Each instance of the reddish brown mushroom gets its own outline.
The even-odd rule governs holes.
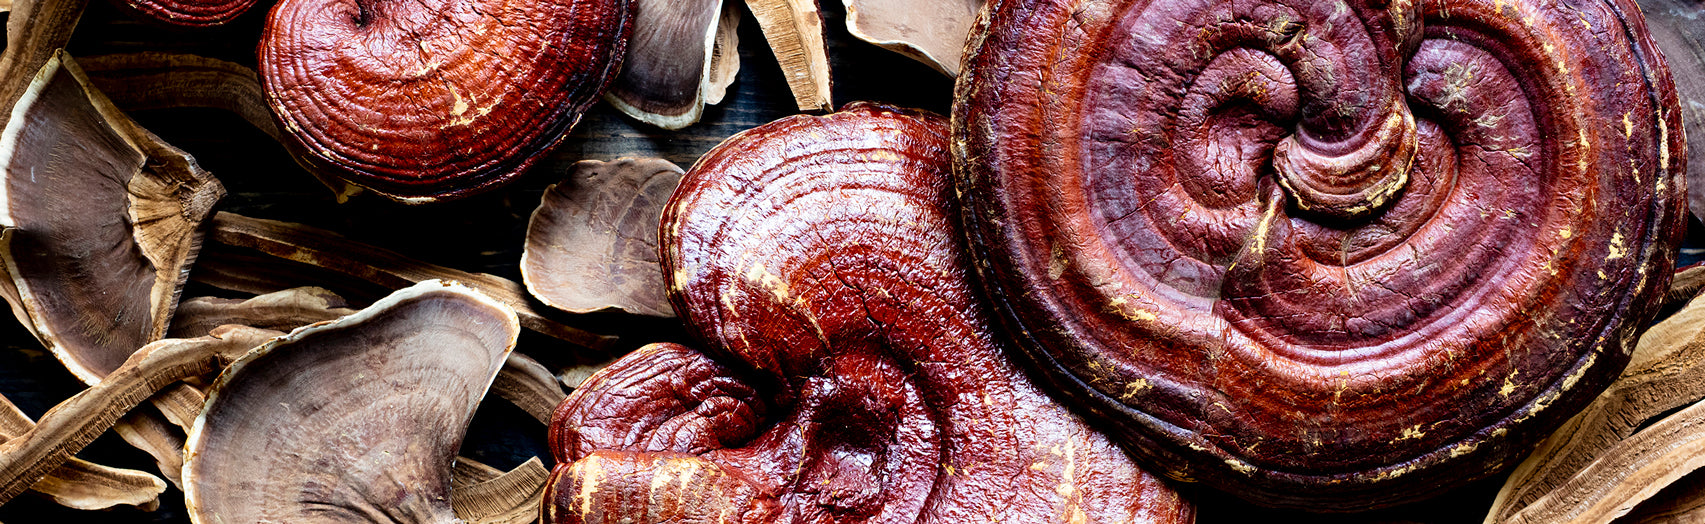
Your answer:
[[[1424,497],[1498,471],[1595,396],[1626,365],[1637,334],[1661,304],[1682,229],[1684,147],[1674,85],[1631,0],[1595,0],[1564,6],[1529,1],[1268,1],[1242,2],[1006,0],[993,5],[957,87],[954,119],[967,231],[985,285],[1030,361],[1077,407],[1111,425],[1130,448],[1173,477],[1198,479],[1264,504],[1344,512]]]
[[[629,0],[584,0],[447,2],[328,2],[312,0],[283,0],[273,8],[259,46],[259,68],[267,99],[299,159],[312,170],[327,172],[391,198],[413,204],[462,197],[508,182],[543,157],[596,99],[618,70],[631,23]]]
[[[970,270],[955,231],[944,119],[917,111],[859,104],[825,117],[790,117],[735,136],[704,156],[685,178],[665,214],[661,247],[676,309],[710,352],[664,343],[639,350],[588,379],[558,410],[550,438],[559,460],[546,496],[547,522],[1188,522],[1193,509],[1100,434],[1035,388],[1020,370],[1009,363],[968,279]]]
[[[123,0],[120,4],[150,19],[181,27],[208,27],[221,25],[231,21],[245,13],[256,4],[258,0]]]

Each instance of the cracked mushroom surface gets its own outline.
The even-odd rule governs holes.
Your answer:
[[[313,171],[325,172],[398,201],[420,203],[463,197],[510,181],[543,157],[579,119],[619,71],[633,16],[629,0],[471,1],[431,0],[413,2],[285,0],[274,6],[259,44],[259,70],[267,100],[298,158]]]
[[[202,237],[201,224],[225,190],[185,152],[167,145],[124,115],[97,90],[69,57],[60,52],[40,70],[14,108],[0,137],[0,190],[1,264],[7,277],[0,286],[18,319],[80,379],[91,384],[120,366],[139,347],[163,337]]]
[[[828,117],[789,117],[737,135],[710,152],[685,176],[664,217],[661,248],[675,308],[708,351],[661,343],[630,354],[586,380],[558,409],[549,438],[558,463],[546,495],[545,520],[552,523],[650,522],[1189,522],[1194,509],[1156,478],[1143,472],[1114,444],[1040,391],[1002,354],[1001,343],[969,283],[970,269],[956,232],[945,119],[924,112],[856,103]]]
[[[186,504],[194,522],[453,522],[451,468],[465,431],[479,403],[514,346],[520,329],[514,313],[508,307],[458,284],[428,281],[395,293],[354,314],[335,321],[302,328],[257,348],[232,364],[215,382],[187,443],[184,470]]]
[[[1158,472],[1203,481],[1263,504],[1350,512],[1421,498],[1497,472],[1600,392],[1626,364],[1638,333],[1660,306],[1683,228],[1685,150],[1675,87],[1632,1],[1250,2],[1003,0],[992,6],[957,86],[954,129],[966,228],[984,285],[1029,361],[1076,407],[1108,425]]]

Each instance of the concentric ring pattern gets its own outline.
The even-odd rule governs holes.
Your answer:
[[[309,165],[396,199],[414,201],[454,198],[487,189],[519,174],[547,152],[597,98],[619,68],[632,18],[628,0],[407,0],[283,0],[274,7],[260,43],[260,72],[269,105]]]
[[[987,289],[1028,355],[1072,402],[1109,420],[1133,449],[1178,478],[1200,479],[1266,504],[1352,510],[1414,499],[1484,476],[1516,457],[1616,376],[1666,284],[1682,225],[1684,151],[1674,87],[1631,1],[1325,1],[1008,0],[992,5],[958,84],[953,129],[968,233]]]

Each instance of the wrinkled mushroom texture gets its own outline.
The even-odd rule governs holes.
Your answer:
[[[575,164],[564,181],[546,188],[540,204],[530,218],[520,269],[529,292],[547,305],[568,311],[583,313],[612,308],[640,314],[667,317],[674,315],[664,292],[663,276],[657,258],[657,228],[664,206],[679,183],[683,171],[667,160],[624,158],[610,162],[582,161]]]
[[[222,25],[233,20],[246,12],[256,4],[256,0],[125,0],[120,3],[151,19],[177,26],[192,27],[208,27]]]
[[[283,0],[273,8],[259,44],[259,69],[268,102],[303,161],[317,171],[323,171],[397,200],[418,203],[465,196],[509,181],[545,155],[598,97],[619,69],[631,23],[630,0],[431,0],[418,2]]]
[[[718,38],[723,0],[633,0],[635,13],[634,32],[628,44],[622,70],[611,84],[605,96],[614,107],[637,119],[667,129],[681,129],[699,120],[707,101],[713,54]]]
[[[119,366],[133,351],[163,336],[201,238],[200,225],[224,190],[186,154],[162,142],[115,109],[66,55],[58,54],[43,67],[13,110],[0,139],[0,164],[4,170],[0,193],[0,226],[7,228],[0,254],[8,280],[3,289],[16,315],[78,378],[92,384]]]
[[[591,377],[558,409],[549,440],[558,459],[544,512],[548,522],[1189,522],[1194,512],[1178,495],[1138,468],[1117,446],[1035,388],[1006,358],[974,293],[953,218],[945,118],[911,110],[856,104],[828,117],[789,117],[734,136],[703,157],[684,179],[665,215],[662,244],[674,302],[689,328],[712,349],[706,353],[675,344],[648,345]]]
[[[475,409],[515,343],[520,328],[512,310],[461,285],[429,281],[397,292],[350,317],[301,329],[250,352],[219,376],[187,442],[184,471],[186,502],[193,520],[202,524],[245,522],[450,522],[454,517],[451,504],[451,465]]]
[[[1198,479],[1263,504],[1350,511],[1424,497],[1498,471],[1600,392],[1625,365],[1639,331],[1660,306],[1682,230],[1684,143],[1674,85],[1631,0],[1588,0],[1570,8],[1528,0],[1416,2],[1008,0],[994,4],[957,85],[954,134],[968,234],[983,282],[1027,357],[1072,404],[1103,419],[1130,448],[1173,477]]]
[[[849,32],[856,37],[915,59],[949,76],[957,76],[967,40],[985,0],[843,0],[847,10],[847,24]]]

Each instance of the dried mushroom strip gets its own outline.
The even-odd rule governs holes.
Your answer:
[[[528,169],[551,149],[595,101],[618,71],[632,23],[629,0],[504,0],[403,2],[282,0],[273,8],[259,45],[259,70],[268,102],[286,132],[288,143],[304,165],[409,204],[463,197],[501,185]]]
[[[521,265],[523,280],[531,294],[549,306],[582,314],[612,308],[639,314],[666,317],[675,316],[664,293],[663,277],[657,258],[657,230],[664,205],[678,185],[683,170],[667,160],[624,158],[609,162],[584,160],[573,165],[564,181],[547,187],[537,208],[530,217]]]
[[[261,295],[246,299],[234,299],[211,297],[197,297],[182,302],[172,321],[168,336],[175,338],[202,336],[221,325],[234,324],[285,332],[313,323],[332,320],[355,313],[343,298],[326,289],[314,287],[299,287]]]
[[[730,17],[736,3],[720,0],[634,0],[634,32],[628,43],[622,69],[605,92],[605,99],[622,112],[644,122],[671,130],[681,129],[699,121],[705,105],[719,103],[726,86],[717,82],[731,82],[739,60],[718,62],[717,57],[737,57],[735,31],[738,18],[737,11]]]
[[[823,33],[823,20],[816,0],[746,0],[782,70],[799,109],[809,111],[827,111],[832,108],[830,74]]]
[[[847,28],[853,36],[917,60],[951,77],[958,76],[967,41],[979,13],[985,4],[986,0],[843,0],[847,11]]]
[[[152,52],[104,55],[78,58],[78,62],[97,88],[123,110],[132,111],[186,107],[199,107],[225,110],[237,115],[274,139],[280,139],[278,128],[266,104],[257,73],[251,68],[232,62],[193,55]]]
[[[184,379],[216,371],[242,354],[271,338],[272,332],[229,325],[210,336],[193,339],[165,339],[145,346],[103,380],[54,407],[41,417],[34,428],[0,444],[0,504],[10,500],[63,464],[97,436],[118,422],[122,416],[165,386]]]
[[[1670,64],[1681,103],[1682,118],[1688,138],[1687,175],[1689,186],[1694,189],[1688,195],[1690,209],[1695,216],[1705,221],[1705,188],[1705,159],[1705,140],[1698,137],[1705,137],[1705,23],[1701,23],[1701,17],[1705,17],[1705,4],[1697,0],[1638,0],[1654,42]]]
[[[1027,358],[1072,405],[1102,421],[1160,473],[1211,484],[1262,504],[1348,512],[1426,497],[1498,471],[1601,392],[1625,365],[1639,332],[1659,308],[1685,223],[1682,173],[1686,154],[1674,85],[1631,0],[1589,0],[1566,7],[1546,2],[1473,0],[1430,2],[1347,1],[1002,0],[992,4],[956,88],[955,141],[968,235],[985,286]]]
[[[210,239],[215,243],[254,250],[269,256],[310,266],[314,269],[391,289],[401,289],[426,280],[455,281],[471,287],[503,303],[516,311],[524,327],[534,331],[595,350],[604,350],[615,341],[612,337],[595,334],[564,325],[533,306],[521,284],[488,274],[475,274],[416,261],[396,253],[347,239],[336,233],[293,223],[251,218],[220,211],[212,220]],[[290,282],[288,286],[311,285],[330,285],[324,282]],[[290,272],[286,271],[276,277],[288,280]],[[261,287],[266,283],[251,283]]]
[[[1643,429],[1651,420],[1705,399],[1705,300],[1695,299],[1679,312],[1645,332],[1636,347],[1630,365],[1606,391],[1545,440],[1511,473],[1487,517],[1488,523],[1534,521],[1537,515],[1557,517],[1555,505],[1581,503],[1556,493],[1573,488],[1594,490],[1588,497],[1605,495],[1618,480],[1603,473],[1587,473],[1592,469],[1604,470],[1600,463],[1610,463],[1624,468],[1637,462],[1615,454],[1650,453],[1625,443],[1635,437],[1660,446],[1683,445],[1684,441],[1665,442],[1642,435],[1651,428]],[[1584,515],[1609,520],[1603,512]],[[1548,510],[1529,509],[1545,505],[1554,506]],[[1634,505],[1624,501],[1623,512]],[[1650,487],[1653,491],[1664,486],[1666,482]],[[1652,482],[1650,478],[1639,478],[1637,482]]]
[[[857,103],[828,117],[790,117],[738,134],[711,151],[688,173],[665,214],[662,247],[673,302],[708,353],[673,344],[648,345],[589,378],[558,410],[549,438],[558,463],[546,495],[545,520],[552,523],[643,522],[1189,522],[1194,509],[1154,477],[1141,471],[1118,447],[1033,386],[1022,371],[1009,363],[969,281],[969,262],[955,233],[945,119],[923,112]]]
[[[164,336],[189,268],[200,246],[202,222],[225,190],[186,153],[167,145],[122,114],[96,90],[68,56],[58,53],[37,73],[0,134],[0,219],[0,269],[7,275],[0,288],[19,320],[79,378],[91,385],[123,363],[137,349]]]
[[[450,522],[453,518],[451,468],[464,433],[480,401],[513,348],[520,329],[515,314],[507,306],[459,284],[428,281],[397,292],[349,317],[299,329],[243,356],[218,377],[186,446],[186,503],[194,522]]]
[[[74,457],[67,460],[41,480],[31,485],[29,489],[46,496],[58,504],[70,508],[85,510],[105,509],[121,505],[144,507],[158,505],[158,497],[166,490],[166,483],[153,475],[140,471],[108,467],[84,461]],[[0,443],[27,432],[35,427],[35,423],[7,399],[0,397]]]
[[[457,517],[469,524],[528,524],[538,520],[546,483],[550,472],[535,456],[509,472],[502,472],[489,479],[464,485],[457,485],[457,480],[452,478],[451,504]],[[458,457],[458,465],[467,460]]]

